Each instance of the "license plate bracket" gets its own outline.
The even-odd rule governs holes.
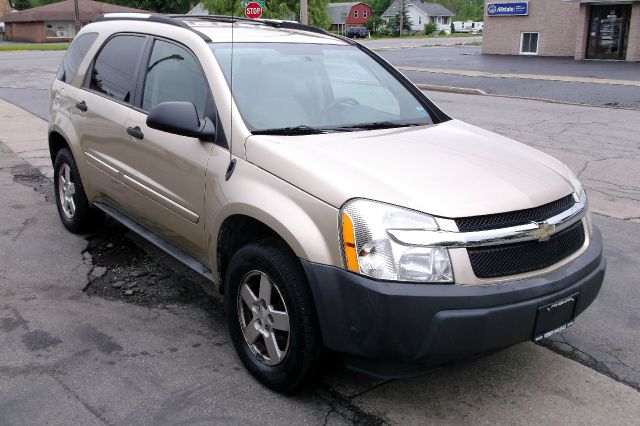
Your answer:
[[[575,308],[579,293],[574,293],[572,295],[538,308],[537,313],[533,336],[534,341],[539,341],[565,329],[574,324],[575,312]]]

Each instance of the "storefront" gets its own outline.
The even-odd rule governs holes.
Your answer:
[[[491,54],[558,56],[572,56],[576,59],[587,59],[640,61],[640,0],[615,1],[611,0],[544,0],[514,1],[486,0],[485,5],[485,20],[482,53]]]
[[[630,27],[631,5],[627,4],[618,4],[616,5],[591,5],[590,10],[589,31],[587,37],[587,47],[586,58],[593,59],[608,59],[625,60]]]

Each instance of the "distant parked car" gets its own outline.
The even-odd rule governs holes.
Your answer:
[[[364,27],[349,27],[346,31],[345,36],[351,38],[365,38],[369,36],[369,31]]]

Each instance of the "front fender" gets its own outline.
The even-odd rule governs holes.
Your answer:
[[[241,159],[236,159],[236,165],[232,177],[226,182],[224,176],[229,160],[228,151],[215,148],[208,165],[207,177],[205,225],[211,266],[216,264],[218,235],[225,219],[238,214],[248,216],[261,222],[271,228],[285,241],[298,257],[312,262],[336,266],[341,266],[342,262],[339,247],[338,224],[338,213],[337,209],[271,174]]]

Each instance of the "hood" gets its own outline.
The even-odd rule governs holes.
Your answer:
[[[246,153],[248,161],[324,201],[338,208],[349,199],[359,197],[395,204],[437,216],[453,218],[498,213],[535,207],[556,200],[573,192],[567,169],[561,162],[539,151],[507,138],[456,120],[429,126],[302,136],[277,136],[255,135],[246,139]]]

